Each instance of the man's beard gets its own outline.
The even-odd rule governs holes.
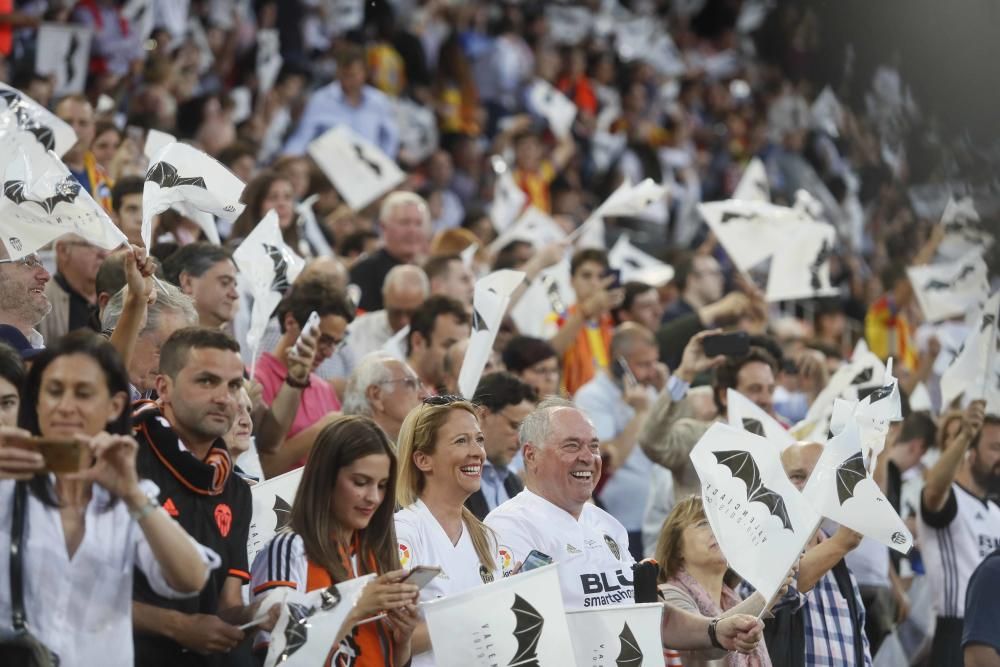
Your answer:
[[[994,496],[1000,495],[1000,466],[988,467],[979,465],[978,462],[974,462],[971,469],[972,476],[977,485],[985,491],[987,495]]]

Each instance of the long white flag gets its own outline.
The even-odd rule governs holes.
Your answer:
[[[492,162],[496,175],[493,198],[490,207],[489,215],[495,229],[502,238],[522,215],[528,202],[527,196],[516,183],[508,166],[499,157],[495,156]]]
[[[458,378],[459,393],[470,400],[474,394],[487,362],[503,318],[510,303],[511,296],[525,278],[524,272],[504,269],[494,272],[478,280],[475,284],[472,323],[472,332]]]
[[[769,182],[764,164],[758,157],[754,157],[748,164],[731,198],[732,200],[770,202],[770,189]]]
[[[989,296],[989,288],[988,269],[979,249],[969,253],[955,262],[909,267],[907,271],[916,298],[926,320],[930,322],[935,322],[963,315],[971,310],[980,308]]]
[[[786,575],[819,525],[819,516],[787,478],[782,465],[778,449],[764,438],[723,423],[714,423],[689,454],[701,482],[704,508],[719,547],[733,569],[767,599],[772,599],[781,587]]]
[[[363,138],[344,125],[338,125],[311,142],[306,149],[350,208],[355,211],[360,211],[403,182],[407,177],[393,159],[376,146]]]
[[[829,260],[833,253],[837,231],[830,225],[817,222],[803,222],[798,224],[786,226],[784,242],[790,250],[773,253],[766,289],[766,300],[772,302],[788,300],[839,295],[839,290],[831,286]]]
[[[572,126],[577,114],[577,107],[567,96],[543,79],[535,79],[528,93],[529,104],[533,111],[545,118],[552,132],[557,138],[562,139],[571,136]]]
[[[628,233],[622,233],[614,245],[608,253],[608,261],[611,268],[619,270],[621,274],[621,282],[638,281],[657,287],[669,283],[673,278],[675,273],[673,267],[644,252],[631,243]]]
[[[849,420],[840,432],[828,441],[803,491],[803,495],[821,515],[905,554],[912,548],[912,535],[867,471],[862,446],[860,428],[854,420]]]
[[[550,334],[547,329],[546,314],[550,313],[563,314],[575,301],[575,294],[572,288],[570,274],[570,261],[565,258],[557,264],[544,270],[528,287],[511,309],[511,316],[519,331],[524,335],[543,338]]]
[[[566,614],[578,666],[607,665],[616,665],[624,667],[662,667],[664,663],[661,636],[661,622],[664,611],[662,603],[646,603],[589,610],[571,611]]]
[[[422,604],[438,667],[492,667],[496,665],[510,665],[522,667],[571,667],[575,664],[574,651],[564,609],[556,564],[498,580],[455,595]]]
[[[3,105],[0,115],[0,142],[15,132],[29,132],[45,150],[52,150],[60,157],[76,144],[77,138],[72,127],[23,93],[5,84],[0,83],[0,101]],[[10,155],[6,150],[5,154]]]
[[[722,201],[698,204],[697,209],[737,267],[744,273],[770,257],[786,242],[790,228],[809,221],[808,217],[799,211],[758,200],[745,201],[733,199]]]
[[[257,554],[277,532],[289,525],[291,509],[302,475],[302,467],[261,482],[251,487],[252,501],[252,516],[247,547],[248,562],[253,563]]]
[[[975,400],[986,400],[987,412],[994,412],[1000,409],[1000,373],[997,368],[997,362],[1000,357],[997,353],[998,337],[997,318],[1000,313],[1000,290],[992,295],[984,305],[976,322],[955,359],[942,375],[940,381],[943,405],[947,406],[961,396],[965,404]]]

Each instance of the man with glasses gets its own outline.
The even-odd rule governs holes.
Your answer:
[[[56,264],[56,272],[44,290],[53,308],[39,325],[39,330],[46,341],[55,341],[71,331],[82,328],[92,328],[94,311],[97,305],[96,277],[101,265],[109,254],[107,250],[91,243],[76,235],[68,235],[57,240],[54,245]]]
[[[408,413],[419,404],[421,383],[415,372],[406,364],[385,353],[376,351],[364,357],[348,379],[342,409],[343,414],[360,415],[372,418],[394,442],[397,438],[403,421]]]
[[[467,499],[465,506],[482,521],[491,510],[521,492],[525,484],[508,466],[520,449],[518,434],[522,422],[534,409],[539,397],[532,387],[508,372],[494,372],[482,376],[472,400],[481,408],[480,425],[485,438],[486,459],[483,463],[481,477],[481,487]]]
[[[262,468],[268,478],[302,465],[318,433],[341,410],[341,403],[332,385],[315,373],[316,368],[333,355],[346,339],[348,325],[354,318],[354,308],[344,291],[340,290],[331,276],[319,274],[295,284],[277,309],[277,316],[282,335],[273,351],[263,353],[256,363],[255,379],[262,385],[262,398],[276,416],[287,424],[287,438],[277,452],[260,452]],[[306,340],[298,340],[313,311],[319,316],[318,331]],[[290,402],[296,409],[287,411],[276,404],[279,398],[281,403]],[[297,403],[295,393],[300,393]]]
[[[43,265],[38,255],[33,253],[18,259],[10,259],[5,249],[0,245],[0,323],[15,327],[27,338],[33,348],[43,348],[45,339],[35,328],[51,310],[51,304],[45,292],[45,288],[51,277]]]

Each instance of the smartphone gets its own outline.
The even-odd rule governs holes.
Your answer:
[[[83,470],[89,463],[89,449],[84,442],[76,440],[64,440],[39,437],[18,438],[14,437],[8,437],[5,442],[12,446],[39,452],[43,457],[45,465],[45,471],[58,474],[74,473]]]
[[[619,355],[616,360],[616,362],[619,366],[622,372],[622,379],[629,381],[634,386],[640,384],[623,356]]]
[[[702,342],[704,351],[707,357],[713,357],[722,355],[730,357],[738,357],[746,355],[749,351],[750,344],[749,336],[746,332],[740,331],[731,333],[714,335],[705,337]]]
[[[305,336],[315,334],[318,330],[321,318],[316,311],[312,311],[301,331],[299,336],[294,345],[295,354],[301,354],[301,341]]]
[[[403,580],[403,582],[415,585],[421,589],[429,583],[442,572],[442,568],[435,566],[415,566]]]
[[[634,599],[635,603],[649,603],[658,601],[657,579],[659,571],[659,567],[656,561],[650,558],[642,561],[633,565]]]
[[[608,289],[616,289],[622,287],[621,278],[621,271],[617,269],[609,269],[606,276],[613,276],[613,281]]]
[[[524,560],[520,569],[520,572],[525,572],[551,564],[553,562],[553,558],[537,550],[531,550]]]

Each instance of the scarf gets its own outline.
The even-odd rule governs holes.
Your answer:
[[[686,591],[694,600],[701,614],[708,617],[716,617],[740,603],[741,599],[731,588],[723,584],[722,589],[722,607],[711,598],[706,590],[689,574],[682,569],[667,582]],[[724,660],[726,667],[771,667],[771,663],[765,644],[761,641],[753,653],[748,655],[735,652],[728,652]]]
[[[198,494],[213,496],[218,495],[223,491],[233,467],[231,458],[223,440],[219,438],[214,441],[206,457],[202,460],[197,459],[183,444],[166,419],[162,415],[158,405],[150,401],[137,404],[133,415],[135,435],[140,442],[145,441],[154,455],[185,487]]]

